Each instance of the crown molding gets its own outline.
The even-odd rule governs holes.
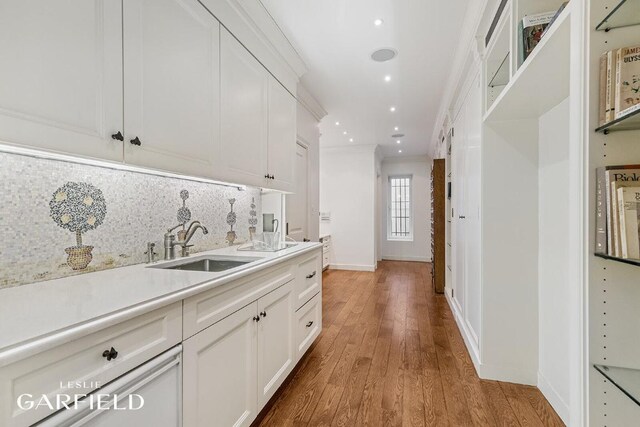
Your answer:
[[[303,84],[299,82],[297,86],[297,92],[296,96],[299,103],[319,122],[329,113],[325,110],[322,106],[310,92],[306,88]]]

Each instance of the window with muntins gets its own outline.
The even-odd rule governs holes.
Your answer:
[[[412,193],[412,177],[405,175],[403,176],[389,176],[389,201],[388,240],[413,240],[411,193]]]

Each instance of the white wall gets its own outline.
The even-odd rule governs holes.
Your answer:
[[[376,179],[375,158],[376,145],[358,145],[343,147],[328,147],[320,149],[320,212],[331,212],[331,223],[321,223],[321,232],[331,234],[332,238],[331,268],[370,271],[374,271],[376,263],[375,248],[376,227],[375,222],[375,183]]]
[[[430,240],[431,217],[430,200],[430,192],[431,180],[430,173],[432,160],[425,156],[419,157],[391,158],[384,159],[382,163],[380,216],[381,220],[381,253],[382,259],[428,262],[432,259]],[[413,227],[413,241],[396,241],[388,239],[388,225],[389,175],[412,175],[412,212],[414,220]]]
[[[538,282],[539,336],[538,386],[564,420],[568,420],[570,396],[570,319],[567,303],[570,299],[569,260],[569,235],[567,231],[570,227],[569,208],[569,198],[567,194],[567,184],[569,180],[569,129],[566,124],[569,119],[569,103],[567,99],[540,118],[539,125],[539,194],[539,278]]]

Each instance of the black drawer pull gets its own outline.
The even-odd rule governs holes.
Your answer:
[[[311,279],[311,278],[315,277],[316,273],[316,271],[313,271],[312,273],[306,276],[307,279]]]
[[[314,322],[313,321],[309,321],[306,325],[307,329],[308,328],[312,326]]]
[[[107,359],[107,361],[111,361],[112,359],[116,359],[118,355],[118,352],[113,348],[115,347],[111,347],[109,350],[105,350],[102,354],[102,358],[103,357]]]

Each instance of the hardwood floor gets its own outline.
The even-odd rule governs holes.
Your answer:
[[[560,426],[564,425],[542,394],[534,387],[482,380],[478,378],[444,296],[434,294],[430,285],[430,265],[424,263],[382,262],[375,273],[329,270],[323,276],[323,332],[301,362],[298,369],[256,424],[263,426],[425,426]]]

